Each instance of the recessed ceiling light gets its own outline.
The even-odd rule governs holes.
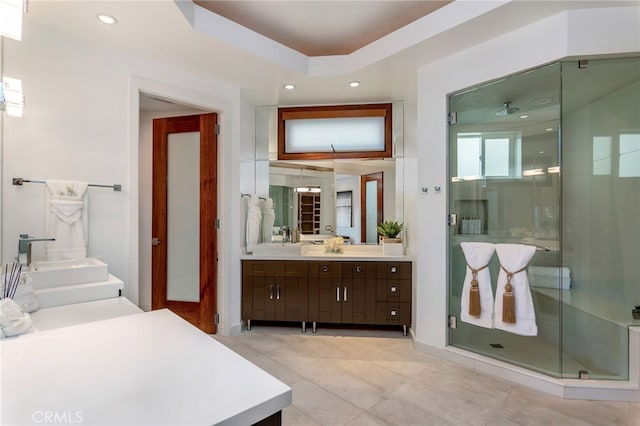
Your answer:
[[[550,127],[545,129],[547,131],[553,131],[554,129]]]
[[[358,81],[351,81],[349,84],[350,87],[354,87],[354,88],[359,86],[360,84],[360,82]]]
[[[521,119],[525,119],[528,118],[528,115],[521,115],[520,117]]]
[[[295,85],[291,84],[285,84],[283,87],[287,90],[291,90],[295,89]]]
[[[97,19],[103,23],[109,25],[113,25],[117,23],[118,22],[116,18],[110,15],[102,13],[98,13],[97,15]]]

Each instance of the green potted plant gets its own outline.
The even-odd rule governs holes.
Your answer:
[[[396,221],[385,221],[377,225],[377,231],[383,238],[383,243],[402,243],[402,239],[397,237],[400,232],[404,229],[404,223],[400,223]]]
[[[385,221],[377,225],[377,231],[380,236],[381,234],[382,249],[384,256],[402,256],[404,253],[404,247],[402,238],[397,237],[404,228],[404,223],[400,223],[396,221]]]

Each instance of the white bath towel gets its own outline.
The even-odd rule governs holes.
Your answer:
[[[254,245],[258,244],[260,237],[260,230],[262,218],[261,214],[260,201],[259,197],[254,193],[248,200],[246,228],[246,249],[247,253],[252,253]]]
[[[275,220],[275,214],[273,206],[273,201],[271,198],[267,198],[263,204],[262,211],[262,242],[268,243],[272,241],[273,228]]]
[[[38,300],[35,294],[34,288],[29,284],[22,283],[17,286],[15,294],[12,298],[19,307],[23,312],[29,313],[37,311],[40,307]],[[4,286],[0,285],[0,293],[3,293],[3,287]]]
[[[35,331],[30,315],[27,313],[23,313],[14,300],[7,298],[0,300],[0,327],[6,337],[10,337],[28,333]]]
[[[461,321],[488,328],[494,328],[493,319],[494,300],[491,284],[491,279],[488,264],[495,250],[495,245],[491,243],[475,242],[463,242],[461,245],[467,265],[465,278],[462,291],[461,304]],[[474,316],[469,314],[469,299],[471,284],[473,277],[473,273],[472,268],[477,271],[476,278],[478,285],[480,300],[480,316]]]
[[[494,328],[525,336],[537,336],[536,318],[533,301],[525,268],[534,255],[536,250],[535,246],[515,244],[496,244],[496,251],[501,266],[496,288]],[[502,320],[503,306],[503,297],[508,279],[508,273],[513,273],[511,280],[512,290],[515,303],[515,323],[507,323]]]
[[[570,269],[566,267],[550,267],[530,266],[527,271],[529,282],[532,287],[553,288],[560,288],[564,290],[569,290],[571,285],[570,273]]]
[[[46,243],[46,260],[57,260],[87,257],[88,226],[87,189],[88,183],[69,181],[46,180],[47,194],[47,209],[46,234],[48,238],[55,238],[55,241]]]

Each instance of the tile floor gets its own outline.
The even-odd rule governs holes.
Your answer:
[[[293,403],[283,411],[283,424],[287,426],[322,425],[505,425],[600,425],[640,426],[640,403],[564,400],[468,369],[448,361],[414,351],[410,340],[397,331],[352,330],[319,328],[317,334],[302,334],[299,328],[255,325],[250,331],[229,337],[214,337],[219,341],[289,385],[293,390]]]

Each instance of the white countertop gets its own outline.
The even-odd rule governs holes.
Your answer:
[[[38,331],[43,331],[63,327],[114,318],[127,315],[137,314],[143,311],[123,296],[113,298],[80,303],[71,304],[46,308],[42,308],[30,314],[34,325]]]
[[[251,254],[243,253],[240,259],[247,260],[319,260],[342,261],[411,261],[412,257],[405,254],[397,256],[386,255],[383,250],[383,246],[374,244],[368,245],[351,245],[347,244],[343,246],[343,253],[327,253],[323,244],[313,244],[306,242],[302,243],[265,243],[254,246]]]
[[[95,425],[182,425],[201,424],[248,425],[274,414],[291,403],[291,388],[270,375],[168,310],[164,309],[38,332],[0,342],[0,364],[2,368],[2,398],[0,418],[2,424],[42,424],[46,414],[66,419],[63,423]]]

